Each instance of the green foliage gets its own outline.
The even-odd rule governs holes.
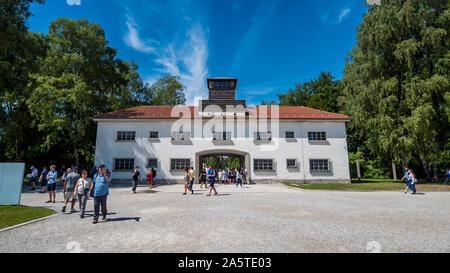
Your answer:
[[[342,80],[343,95],[340,101],[343,111],[351,116],[352,120],[349,126],[349,131],[355,134],[369,150],[371,155],[389,159],[410,161],[411,157],[418,156],[428,179],[430,175],[429,163],[439,161],[439,151],[449,140],[448,130],[449,126],[449,105],[448,101],[449,85],[449,49],[450,42],[448,34],[449,1],[388,0],[379,5],[371,7],[358,28],[356,45],[350,53],[344,69],[344,76]]]
[[[179,82],[179,76],[164,76],[151,85],[149,89],[149,95],[151,99],[151,105],[167,105],[171,106],[178,105],[184,105],[186,100],[185,98],[184,91],[185,87]]]
[[[390,177],[387,175],[391,172],[386,166],[382,160],[378,158],[372,159],[366,158],[361,151],[359,151],[355,153],[349,152],[350,173],[350,177],[357,178],[357,172],[356,161],[359,160],[360,165],[361,177],[364,178],[386,179]]]

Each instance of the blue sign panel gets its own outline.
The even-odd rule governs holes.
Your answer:
[[[0,204],[5,205],[19,205],[22,189],[23,179],[24,175],[25,163],[0,163]]]

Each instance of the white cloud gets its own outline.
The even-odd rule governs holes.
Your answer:
[[[124,39],[126,44],[138,51],[146,53],[151,53],[155,52],[155,48],[149,44],[153,42],[152,40],[143,41],[140,39],[136,24],[134,20],[131,16],[127,16],[127,20],[126,24],[128,29],[128,32]]]
[[[351,12],[351,9],[347,7],[343,9],[339,15],[338,19],[338,23],[341,23],[344,18]]]
[[[185,43],[178,47],[176,47],[172,44],[169,45],[159,53],[156,62],[162,66],[160,70],[161,72],[172,75],[179,76],[182,84],[186,86],[185,94],[187,104],[192,105],[196,97],[203,97],[206,93],[206,77],[208,73],[207,65],[208,51],[208,47],[206,35],[204,31],[200,25],[197,24],[190,27],[186,33],[186,38]]]
[[[67,4],[71,6],[76,5],[80,6],[81,4],[81,0],[66,0]]]

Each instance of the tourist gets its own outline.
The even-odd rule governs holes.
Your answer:
[[[231,184],[232,182],[232,170],[230,169],[228,169],[227,176],[228,180],[228,184]]]
[[[447,167],[446,172],[446,178],[444,182],[444,184],[448,184],[447,183],[450,178],[450,168]]]
[[[91,184],[88,180],[88,173],[87,169],[82,171],[82,176],[77,182],[74,191],[74,196],[78,195],[79,206],[80,210],[80,218],[84,218],[87,200],[88,199],[88,195],[91,185]]]
[[[202,168],[202,170],[200,174],[200,188],[203,188],[203,185],[205,185],[205,188],[208,188],[206,182],[207,173],[205,168]]]
[[[212,165],[210,165],[207,174],[210,185],[210,190],[208,195],[207,193],[207,196],[211,196],[212,190],[214,190],[215,194],[213,195],[217,195],[217,192],[214,185],[216,174],[215,170],[212,167]]]
[[[133,183],[132,192],[134,194],[136,193],[136,189],[138,184],[138,181],[142,181],[142,179],[140,175],[139,168],[139,166],[136,166],[135,169],[132,174]]]
[[[417,179],[415,174],[412,169],[409,169],[409,173],[408,177],[409,181],[409,186],[412,191],[413,191],[412,194],[416,194],[416,190],[415,185],[417,183]]]
[[[35,187],[37,181],[38,183],[38,177],[39,173],[37,168],[34,167],[36,166],[32,166],[30,169],[31,171],[30,182],[32,183],[32,187],[31,191],[35,191]]]
[[[107,197],[109,194],[109,183],[111,180],[106,174],[105,169],[105,165],[100,165],[98,171],[93,180],[90,191],[93,191],[94,203],[94,217],[93,224],[98,223],[100,208],[101,206],[102,216],[102,220],[106,220],[107,212]]]
[[[242,189],[243,185],[242,184],[242,171],[237,171],[239,170],[235,169],[236,173],[236,179],[237,177],[236,182],[237,180],[236,185],[237,188],[239,184],[240,185]]]
[[[92,178],[94,177],[97,172],[97,166],[94,165],[94,166],[90,171]]]
[[[190,178],[190,182],[189,187],[191,190],[193,195],[193,187],[195,180],[195,172],[193,167],[191,167],[189,171]]]
[[[156,181],[156,177],[157,173],[155,168],[150,169],[152,170],[152,185],[154,185]]]
[[[152,183],[152,178],[153,174],[152,169],[150,169],[147,174],[147,186],[150,187],[151,187]]]
[[[409,189],[409,170],[406,166],[404,169],[405,170],[404,175],[401,180],[406,182],[407,185],[404,191],[405,195],[408,191]]]
[[[41,184],[41,193],[45,193],[46,192],[47,184],[47,178],[48,170],[46,166],[45,166],[42,171],[40,176],[39,181]]]
[[[106,175],[111,178],[111,173],[109,169],[106,169]]]
[[[227,180],[226,169],[223,169],[222,172],[222,184],[226,184],[225,183]]]
[[[184,179],[184,191],[183,195],[185,195],[187,194],[187,190],[190,190],[193,195],[193,189],[189,187],[189,185],[191,181],[190,172],[188,168],[185,168],[184,171],[185,172]]]
[[[80,175],[78,173],[78,168],[74,167],[72,173],[71,171],[70,173],[68,169],[68,174],[66,175],[64,184],[63,185],[64,201],[64,205],[61,212],[65,213],[66,211],[66,207],[69,201],[71,200],[71,213],[75,212],[74,207],[76,200],[77,195],[73,192],[75,192],[75,188],[79,179],[80,179]]]
[[[56,181],[58,174],[59,173],[55,170],[56,168],[55,164],[50,166],[50,170],[47,174],[46,181],[47,179],[47,188],[49,195],[49,201],[45,202],[48,203],[55,203],[56,189],[56,185],[57,181]]]
[[[247,171],[246,167],[244,167],[242,171],[242,176],[243,182],[244,184],[248,184],[250,183],[247,179],[248,174]]]
[[[222,169],[219,169],[218,174],[218,182],[221,183],[222,181],[222,177],[223,177],[222,173]]]

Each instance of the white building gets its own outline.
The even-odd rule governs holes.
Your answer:
[[[236,78],[208,78],[209,100],[200,101],[198,106],[141,106],[99,115],[94,118],[98,125],[95,158],[95,165],[105,164],[111,171],[114,179],[131,179],[131,172],[135,165],[140,166],[141,174],[145,174],[152,167],[157,169],[157,180],[168,183],[182,182],[184,168],[193,166],[198,174],[205,158],[210,156],[235,157],[240,158],[240,165],[246,167],[251,181],[255,183],[280,182],[331,183],[350,183],[350,178],[346,134],[346,122],[350,120],[348,116],[318,110],[300,106],[246,106],[244,100],[235,100]]]

